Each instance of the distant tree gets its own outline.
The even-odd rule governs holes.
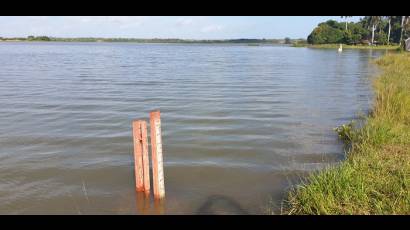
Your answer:
[[[400,40],[401,32],[401,16],[392,16],[391,21],[391,30],[390,39],[390,43],[394,43],[399,44]]]
[[[307,39],[309,44],[315,44],[334,43],[339,43],[343,42],[344,37],[343,26],[341,26],[341,24],[336,21],[332,20],[328,20],[328,21],[319,24],[312,32],[308,37]]]
[[[360,42],[362,38],[361,34],[359,33],[355,33],[352,31],[344,31],[344,35],[343,42],[341,43],[350,44],[355,44],[353,45],[360,43]]]
[[[393,16],[385,16],[385,17],[388,21],[388,29],[387,40],[387,44],[388,46],[390,42],[391,26],[391,21]]]
[[[410,30],[410,16],[406,16],[406,17],[403,27],[404,32],[403,33],[403,46],[405,50],[406,45],[405,41],[410,37],[408,33]]]
[[[286,43],[284,44],[291,44],[291,39],[288,37],[286,37],[284,42]]]
[[[51,39],[49,37],[45,36],[36,36],[38,37],[34,36],[29,36],[28,35],[27,40],[32,41],[51,41]]]
[[[49,37],[45,36],[38,36],[40,37],[36,37],[35,40],[42,41],[50,41],[51,39]]]
[[[355,34],[357,38],[357,40],[356,42],[358,43],[362,40],[367,38],[369,34],[369,30],[367,30],[363,23],[363,22],[358,21],[360,22],[356,23],[355,23],[351,25],[351,28],[350,30],[354,36]]]
[[[374,45],[375,32],[377,28],[377,27],[381,20],[381,16],[370,16],[368,22],[371,27],[371,31],[372,35],[371,40],[371,44]]]
[[[399,45],[404,44],[404,38],[403,36],[405,32],[407,27],[409,26],[408,23],[409,25],[409,20],[410,16],[401,16],[401,27],[400,38]]]
[[[377,32],[377,41],[379,44],[386,45],[388,44],[388,36],[386,32],[382,30],[382,32],[381,30],[378,34]]]
[[[348,18],[353,16],[341,16],[341,18],[345,18],[345,29],[347,32],[348,28]]]
[[[334,20],[329,20],[325,22],[319,23],[317,27],[313,29],[313,30],[307,39],[310,44],[337,43],[354,44],[363,43],[365,42],[373,45],[377,44],[404,44],[404,40],[410,35],[410,16],[366,16],[362,18],[357,22],[353,22],[347,23],[347,16],[340,16],[346,20],[342,22],[338,22]]]

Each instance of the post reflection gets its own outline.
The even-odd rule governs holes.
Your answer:
[[[164,214],[165,210],[165,199],[154,199],[154,214],[156,215],[160,215]]]
[[[142,192],[136,192],[136,200],[137,214],[141,214],[144,215],[149,214],[150,206],[150,198],[149,194]]]

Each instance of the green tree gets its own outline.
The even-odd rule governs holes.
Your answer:
[[[348,18],[353,16],[341,16],[341,18],[345,18],[345,29],[347,32],[348,28]]]
[[[391,36],[390,38],[392,43],[400,44],[401,30],[401,21],[402,17],[400,16],[393,16],[391,20]]]
[[[399,45],[402,46],[400,45],[404,44],[404,37],[405,33],[409,26],[409,20],[410,16],[401,16],[401,27],[400,38]]]
[[[339,43],[343,42],[344,37],[343,28],[338,22],[333,20],[330,20],[324,23],[320,23],[312,32],[308,37],[307,39],[309,44],[316,44],[335,43]]]
[[[393,16],[385,16],[385,17],[388,21],[388,29],[387,40],[387,44],[388,46],[390,42],[391,26],[391,21]]]
[[[344,31],[344,34],[343,43],[347,44],[351,44],[355,45],[359,43],[360,42],[362,37],[361,34],[352,32],[353,31]]]
[[[371,40],[371,44],[374,45],[375,32],[379,23],[381,22],[381,16],[370,16],[368,22],[371,27],[371,31],[372,35]]]
[[[347,23],[347,16],[340,16],[346,20],[342,22],[338,22],[334,20],[330,20],[320,23],[311,33],[308,37],[307,41],[311,44],[337,43],[354,44],[363,43],[365,40],[372,45],[381,44],[404,44],[404,40],[410,35],[410,16],[366,16],[362,18],[357,22],[353,22]]]

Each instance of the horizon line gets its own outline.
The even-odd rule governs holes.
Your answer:
[[[293,38],[289,37],[277,38],[251,38],[247,37],[235,38],[231,38],[209,39],[205,39],[186,38],[170,37],[166,38],[154,37],[149,38],[133,37],[99,37],[91,36],[89,37],[85,36],[73,37],[55,36],[39,35],[17,36],[12,36],[4,37],[0,35],[0,38],[6,39],[9,38],[22,38],[26,39],[32,36],[33,37],[35,38],[44,37],[62,39],[78,39],[82,38],[103,39],[141,39],[141,40],[145,39],[154,40],[158,39],[167,40],[177,40],[198,41],[212,41],[239,40],[283,40],[287,38],[294,40],[297,39],[307,39],[305,38]]]

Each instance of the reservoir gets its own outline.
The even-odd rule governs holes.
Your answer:
[[[371,61],[385,52],[380,50],[344,50],[339,54],[336,49],[297,48],[286,46],[270,46],[178,44],[98,43],[1,42],[0,50],[0,214],[156,214],[154,202],[141,209],[141,200],[135,194],[132,130],[132,119],[148,119],[149,112],[156,109],[161,110],[166,199],[160,210],[165,214],[255,214],[280,213],[281,203],[290,187],[312,171],[336,164],[344,159],[344,146],[332,129],[366,114],[372,103],[371,80],[376,71]]]

